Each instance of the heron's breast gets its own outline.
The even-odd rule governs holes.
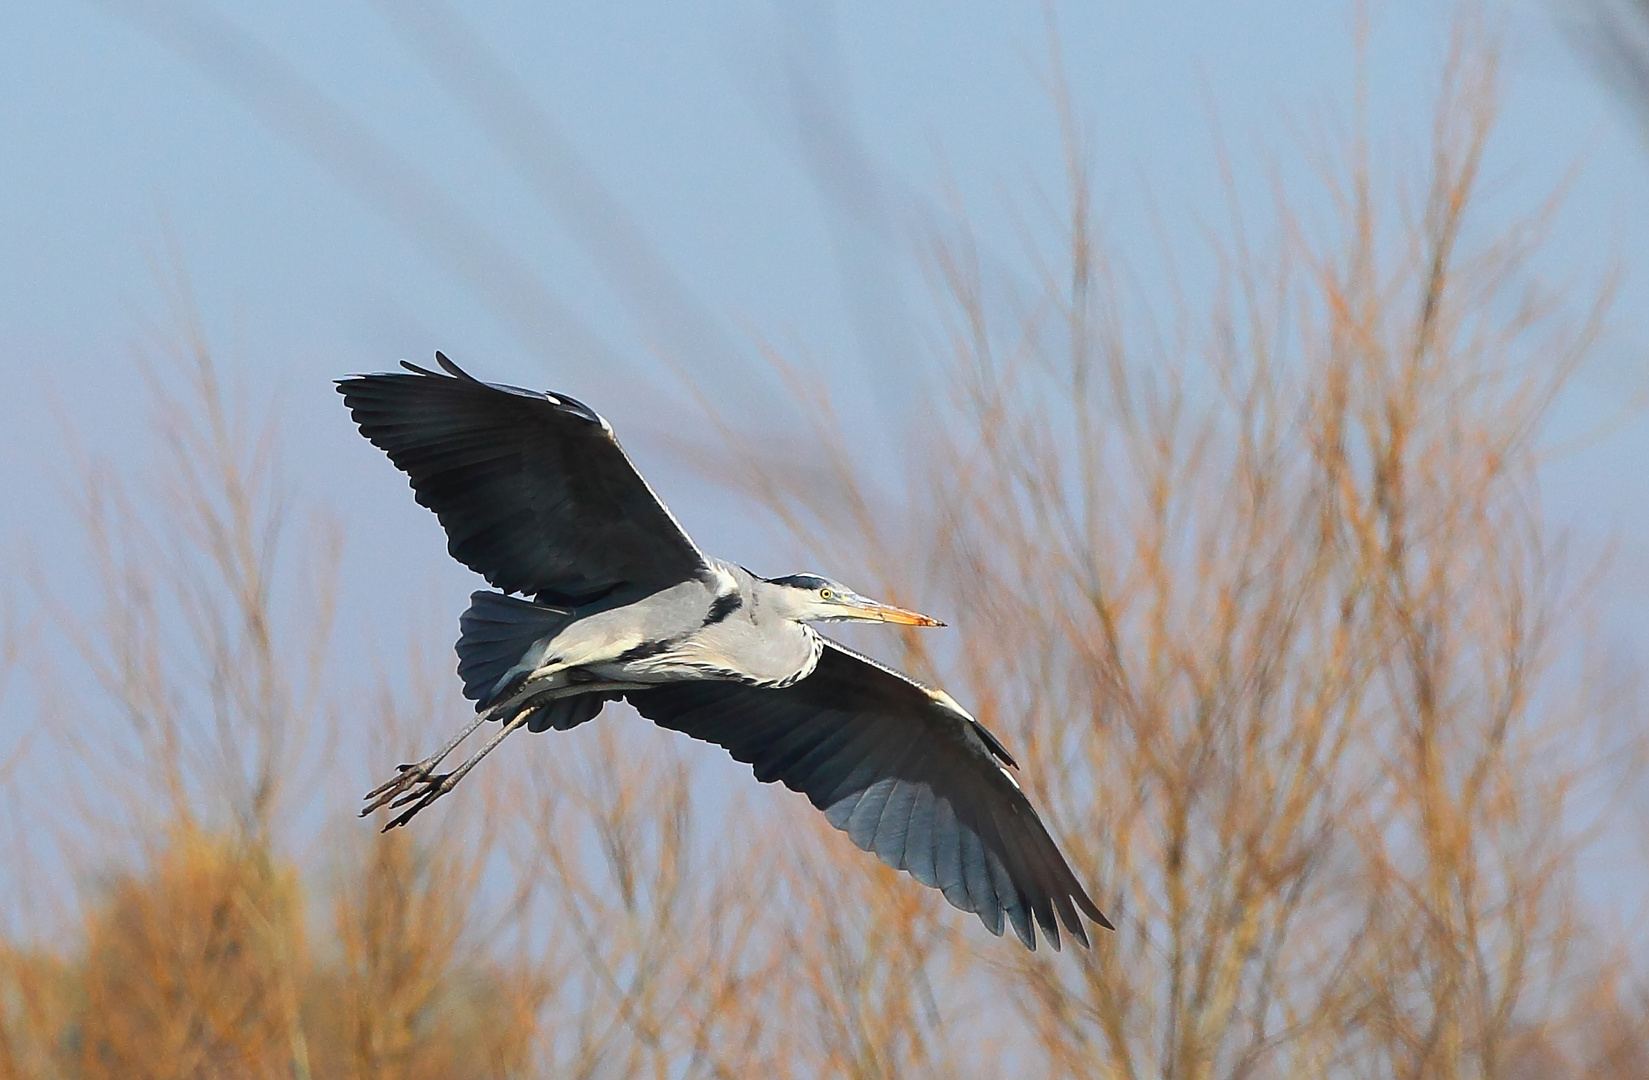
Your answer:
[[[733,617],[719,623],[704,627],[683,645],[682,653],[693,663],[710,670],[733,673],[742,681],[768,686],[787,686],[810,674],[817,663],[823,644],[815,633],[803,625],[786,620],[768,624],[754,622],[747,618]]]

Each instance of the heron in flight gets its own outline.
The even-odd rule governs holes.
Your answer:
[[[1057,950],[1061,927],[1087,946],[1082,915],[1110,929],[1010,772],[1018,766],[1001,743],[951,697],[819,634],[810,623],[848,620],[939,627],[931,617],[867,598],[832,580],[807,573],[768,579],[701,552],[635,469],[602,416],[570,397],[478,381],[437,351],[438,373],[402,361],[405,372],[342,378],[337,387],[362,433],[408,475],[418,502],[436,513],[449,538],[448,552],[498,590],[476,592],[460,621],[458,673],[478,715],[448,744],[369,793],[363,814],[405,807],[384,829],[402,826],[449,790],[516,728],[566,730],[594,718],[607,702],[623,699],[656,724],[723,746],[763,783],[778,781],[803,794],[858,846],[933,888],[1000,937],[1006,920],[1027,948],[1036,947],[1036,926]],[[465,738],[492,719],[501,729],[451,773],[435,771]]]

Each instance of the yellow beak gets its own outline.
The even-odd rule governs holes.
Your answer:
[[[946,626],[943,622],[926,615],[909,610],[877,603],[872,603],[863,607],[854,607],[854,617],[861,619],[906,625],[933,627]]]

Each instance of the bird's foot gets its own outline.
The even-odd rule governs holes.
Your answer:
[[[385,824],[382,831],[404,826],[422,810],[453,788],[461,777],[462,772],[432,774],[427,769],[419,770],[415,767],[403,767],[406,771],[393,782],[399,786],[380,798],[386,801],[389,809],[394,810],[404,806],[408,808]],[[412,780],[403,782],[403,777],[414,776]]]
[[[365,817],[396,800],[410,787],[431,779],[433,767],[440,760],[432,757],[419,762],[399,765],[397,775],[369,792],[363,797],[367,802],[360,812],[360,817]]]
[[[383,831],[407,824],[416,814],[450,790],[509,734],[527,723],[538,705],[551,696],[530,686],[512,697],[481,712],[456,737],[437,753],[416,763],[399,765],[397,775],[365,795],[367,804],[360,813],[364,817],[386,806],[392,810],[411,804],[409,808],[386,825]],[[433,769],[482,723],[493,718],[508,715],[511,709],[515,714],[486,744],[452,772],[436,774]],[[577,693],[644,688],[641,683],[597,683],[577,688]]]
[[[412,786],[425,783],[432,777],[434,768],[483,723],[499,713],[496,707],[481,712],[444,746],[433,754],[415,763],[398,765],[398,775],[364,795],[367,804],[360,812],[360,816],[365,817],[396,800]]]

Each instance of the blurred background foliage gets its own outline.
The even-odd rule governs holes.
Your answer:
[[[487,766],[461,797],[389,836],[349,814],[355,789],[457,721],[445,611],[406,628],[407,661],[368,692],[329,664],[342,533],[363,523],[304,506],[284,480],[279,417],[251,403],[199,324],[181,254],[163,272],[173,307],[138,360],[149,390],[149,446],[119,461],[69,447],[93,610],[56,600],[52,581],[16,581],[71,651],[35,648],[48,630],[6,612],[1,691],[27,680],[32,722],[2,763],[10,916],[0,947],[0,1077],[971,1077],[1649,1078],[1649,989],[1633,941],[1594,919],[1576,885],[1588,834],[1569,825],[1583,789],[1597,816],[1630,812],[1646,748],[1633,679],[1592,633],[1597,560],[1569,550],[1544,515],[1539,480],[1554,408],[1607,320],[1612,286],[1548,285],[1528,270],[1553,224],[1555,201],[1485,230],[1474,216],[1502,89],[1493,20],[1462,14],[1411,145],[1384,152],[1370,142],[1354,77],[1348,121],[1316,149],[1316,192],[1279,187],[1264,221],[1237,210],[1192,254],[1215,271],[1211,304],[1140,293],[1097,222],[1088,163],[1099,150],[1049,51],[1050,103],[1064,134],[1066,182],[1051,243],[1027,239],[1030,281],[999,274],[962,218],[927,233],[941,395],[912,411],[900,485],[866,478],[854,429],[802,355],[765,348],[808,423],[781,449],[711,392],[683,457],[772,521],[815,563],[891,600],[947,613],[952,632],[898,638],[900,663],[949,687],[1014,748],[1026,786],[1117,927],[1090,951],[1024,953],[853,849],[799,799],[705,783],[705,755],[623,711]],[[371,760],[340,762],[366,730]]]

